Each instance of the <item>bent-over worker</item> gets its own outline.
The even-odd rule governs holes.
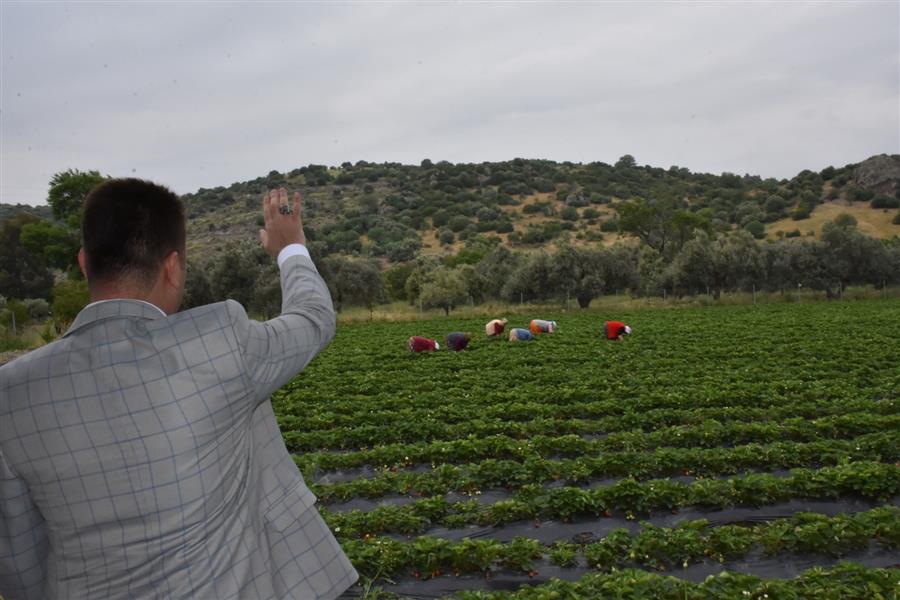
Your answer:
[[[496,319],[492,320],[486,324],[485,329],[486,335],[489,337],[493,337],[500,336],[503,332],[508,321],[509,320],[505,319]]]
[[[528,329],[520,328],[514,328],[510,330],[509,337],[509,342],[520,341],[530,341],[534,339],[533,334]]]
[[[448,349],[456,352],[465,350],[471,338],[471,333],[456,332],[448,334],[446,340]]]
[[[541,333],[553,333],[556,329],[557,325],[555,321],[552,321],[536,319],[531,321],[529,327],[532,334],[537,335]]]
[[[608,340],[612,340],[621,341],[624,337],[624,335],[630,335],[632,331],[631,327],[619,321],[606,321],[604,325],[604,333]]]
[[[439,345],[435,340],[419,336],[413,336],[408,339],[407,344],[409,351],[413,352],[417,352],[435,351],[439,349]]]

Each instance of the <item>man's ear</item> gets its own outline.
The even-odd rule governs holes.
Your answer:
[[[172,287],[180,288],[183,277],[184,266],[178,251],[172,251],[164,258],[164,272],[166,284]]]
[[[86,256],[83,248],[80,248],[78,252],[77,258],[80,269],[86,280],[88,277],[86,266]]]

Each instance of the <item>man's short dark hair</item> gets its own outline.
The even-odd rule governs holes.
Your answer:
[[[134,279],[143,284],[150,285],[156,276],[165,257],[173,251],[178,251],[183,261],[185,250],[185,216],[183,204],[176,194],[164,186],[134,178],[112,179],[100,184],[89,193],[85,201],[82,219],[82,245],[85,251],[87,276],[91,282],[111,281],[124,278]]]

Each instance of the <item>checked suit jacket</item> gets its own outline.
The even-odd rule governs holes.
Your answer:
[[[151,304],[133,300],[111,300],[90,305],[81,312],[63,338],[0,368],[0,595],[6,600],[48,598],[321,599],[335,598],[354,583],[358,576],[315,508],[315,499],[285,448],[268,396],[299,372],[334,336],[335,318],[328,290],[310,259],[303,255],[290,257],[281,265],[282,315],[266,322],[251,321],[240,304],[230,300],[166,316]]]

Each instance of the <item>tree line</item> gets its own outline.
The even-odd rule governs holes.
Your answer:
[[[607,294],[620,293],[641,297],[710,295],[717,299],[723,292],[786,291],[800,287],[823,292],[831,299],[849,285],[872,285],[878,287],[900,283],[900,237],[883,242],[859,232],[855,218],[845,214],[824,225],[821,237],[758,241],[745,229],[723,234],[695,228],[662,244],[622,242],[608,247],[563,245],[553,252],[513,250],[495,240],[479,238],[454,255],[421,257],[383,269],[378,261],[367,258],[353,258],[337,255],[313,256],[330,290],[337,309],[361,305],[371,310],[380,303],[402,300],[426,309],[439,308],[448,313],[458,306],[493,301],[512,303],[572,300],[585,309],[593,300]],[[280,311],[280,293],[276,268],[256,243],[236,244],[204,266],[189,267],[186,304],[197,305],[228,297],[240,300],[254,313],[272,317]]]

